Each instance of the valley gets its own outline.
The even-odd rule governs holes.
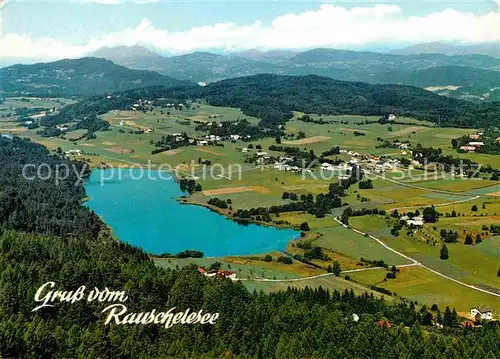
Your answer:
[[[230,256],[196,259],[157,259],[159,266],[175,268],[191,263],[203,266],[220,262],[220,268],[234,272],[249,289],[275,290],[288,286],[320,286],[371,290],[377,295],[413,300],[423,305],[451,303],[463,312],[478,305],[500,306],[500,299],[495,295],[464,287],[419,266],[413,266],[411,261],[385,248],[375,241],[355,231],[368,232],[389,246],[437,272],[491,293],[499,293],[500,282],[497,275],[499,259],[497,236],[492,228],[500,224],[499,182],[490,180],[488,172],[481,172],[477,178],[462,178],[452,174],[426,169],[412,158],[411,150],[417,146],[440,148],[444,152],[475,161],[482,166],[498,169],[500,165],[498,156],[477,154],[458,154],[451,149],[451,138],[478,133],[475,129],[443,128],[429,122],[400,117],[392,124],[379,124],[377,116],[327,115],[309,114],[311,121],[303,122],[304,113],[294,112],[292,119],[286,122],[281,140],[281,146],[298,146],[303,152],[326,153],[324,159],[349,164],[343,171],[321,178],[323,157],[318,159],[310,174],[282,170],[272,162],[284,154],[276,149],[276,138],[247,139],[210,141],[203,145],[189,145],[157,153],[155,143],[167,135],[179,133],[199,141],[207,136],[199,124],[247,121],[250,126],[257,126],[259,119],[245,115],[239,109],[212,106],[200,100],[185,106],[151,106],[146,110],[112,110],[100,116],[111,125],[108,130],[96,132],[93,138],[80,137],[85,132],[69,131],[58,137],[41,137],[37,129],[16,128],[16,117],[9,117],[0,122],[0,132],[13,136],[18,135],[43,144],[55,152],[66,153],[71,157],[88,161],[96,168],[109,166],[127,168],[150,163],[153,169],[165,165],[178,176],[195,179],[203,189],[187,196],[182,202],[205,206],[229,218],[242,211],[288,205],[291,201],[283,193],[293,193],[298,197],[327,193],[330,185],[344,176],[352,164],[360,167],[372,182],[373,189],[360,189],[357,182],[347,188],[341,198],[343,205],[321,215],[298,211],[271,213],[268,220],[252,215],[245,220],[251,222],[299,229],[304,222],[309,227],[302,238],[289,242],[284,252],[266,252],[238,259]],[[396,210],[403,214],[421,210],[432,205],[441,214],[437,223],[426,223],[421,227],[402,227],[396,237],[390,229],[398,222],[391,214]],[[348,228],[344,228],[334,219],[341,217],[347,205],[354,210],[377,209],[385,211],[385,215],[363,215],[350,218]],[[458,232],[456,243],[447,243],[450,255],[448,260],[439,260],[441,230]],[[389,268],[398,267],[397,279],[384,279],[385,268],[371,270],[371,261],[380,261]],[[313,248],[318,248],[328,260],[316,259],[300,259]],[[333,261],[341,266],[339,277],[327,273]],[[480,236],[481,243],[464,245],[466,235]],[[211,198],[230,203],[224,210],[210,203]],[[292,265],[276,262],[284,253],[292,257]],[[422,278],[426,278],[430,286],[427,295],[422,295]],[[387,143],[408,143],[408,146],[389,148],[380,144]],[[331,155],[327,152],[338,146],[339,151]],[[379,166],[395,160],[395,166]],[[263,261],[266,255],[271,255],[271,262]],[[378,287],[388,291],[377,294]],[[296,140],[301,132],[305,139]],[[397,290],[399,283],[406,289]],[[24,106],[27,102],[23,101],[16,106]],[[36,104],[35,99],[25,99]],[[303,277],[301,281],[289,281]]]

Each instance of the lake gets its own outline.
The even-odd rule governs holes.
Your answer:
[[[174,254],[187,249],[200,250],[208,257],[216,257],[230,255],[239,255],[260,254],[275,250],[284,250],[289,241],[299,236],[300,232],[290,229],[280,229],[252,224],[248,225],[241,225],[201,206],[181,204],[175,200],[184,194],[179,188],[179,184],[170,179],[160,179],[159,175],[169,176],[164,172],[160,173],[152,170],[150,176],[145,175],[140,178],[140,169],[123,169],[120,176],[117,169],[93,170],[85,189],[90,199],[84,204],[98,215],[113,229],[114,235],[122,241],[142,248],[149,253],[155,254],[170,253]]]

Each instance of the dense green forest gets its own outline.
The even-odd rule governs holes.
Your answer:
[[[478,104],[456,99],[443,97],[415,87],[395,85],[372,85],[365,83],[345,82],[313,75],[303,76],[256,75],[220,81],[203,87],[154,87],[128,91],[115,94],[110,99],[106,96],[97,96],[66,107],[52,119],[54,123],[80,119],[91,114],[102,114],[112,109],[128,109],[137,99],[165,99],[180,102],[190,99],[204,99],[211,105],[241,108],[246,115],[261,118],[262,126],[271,127],[284,123],[293,116],[293,111],[326,115],[339,115],[343,114],[385,116],[390,113],[435,122],[442,126],[471,127],[486,127],[497,122],[500,115],[500,102],[484,103]]]
[[[71,236],[79,238],[96,239],[102,225],[101,219],[80,204],[85,196],[85,192],[82,181],[90,174],[90,168],[83,162],[71,161],[52,154],[42,145],[16,137],[11,140],[0,136],[0,228],[25,231],[60,236]],[[56,177],[56,171],[59,171],[60,182]]]
[[[79,59],[67,59],[46,63],[39,63],[31,65],[15,65],[0,69],[0,89],[4,95],[42,96],[63,97],[76,96],[80,97],[151,86],[164,86],[187,85],[190,81],[182,81],[150,71],[129,69],[115,64],[107,60],[88,57]]]
[[[464,101],[443,97],[415,87],[395,85],[372,85],[364,83],[344,82],[314,75],[299,76],[257,75],[253,76],[224,80],[196,90],[193,95],[206,99],[211,105],[222,106],[240,107],[245,114],[262,118],[263,122],[267,124],[281,123],[292,117],[292,111],[330,115],[352,114],[359,115],[385,115],[389,113],[435,122],[443,126],[474,127],[482,127],[497,121],[500,113],[500,103],[476,104]]]
[[[392,358],[496,358],[500,353],[500,325],[493,323],[474,329],[459,328],[455,310],[416,308],[414,303],[399,302],[392,304],[369,295],[356,296],[351,292],[340,293],[317,289],[290,290],[273,294],[249,293],[241,283],[207,278],[199,274],[194,266],[172,271],[160,268],[141,250],[113,239],[106,230],[97,231],[101,224],[89,211],[80,205],[84,192],[82,182],[59,186],[53,181],[28,181],[19,176],[24,164],[48,161],[49,165],[66,164],[70,161],[48,153],[42,146],[18,138],[0,140],[2,184],[19,190],[14,202],[20,216],[30,223],[51,223],[59,217],[63,230],[55,231],[36,226],[12,225],[10,221],[3,221],[0,233],[0,356],[4,358],[218,358]],[[221,314],[216,324],[176,325],[169,329],[159,325],[105,325],[102,309],[110,303],[79,301],[74,303],[60,302],[33,312],[33,308],[40,304],[33,301],[37,287],[49,281],[56,282],[56,290],[75,290],[82,285],[92,288],[122,290],[129,296],[126,304],[129,312],[164,310],[174,307],[179,311],[189,308]],[[431,326],[434,317],[445,326],[442,330]],[[379,325],[375,322],[387,319],[393,326]],[[42,208],[31,210],[37,200]],[[352,320],[354,312],[360,317],[359,321]],[[2,206],[8,200],[2,195]],[[71,162],[80,169],[82,164]]]

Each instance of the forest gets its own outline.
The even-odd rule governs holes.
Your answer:
[[[0,136],[0,228],[24,231],[49,235],[68,236],[87,239],[96,239],[103,225],[99,217],[80,204],[85,197],[83,181],[90,174],[90,170],[86,163],[79,161],[71,161],[52,154],[42,145],[16,137],[11,140]],[[62,180],[56,179],[57,170]]]
[[[497,122],[500,111],[500,102],[476,103],[441,96],[415,87],[399,85],[374,85],[365,83],[340,81],[314,75],[302,76],[286,76],[262,74],[225,80],[210,84],[204,87],[197,86],[151,87],[121,92],[108,96],[95,96],[64,108],[49,120],[53,124],[78,121],[91,114],[103,114],[113,109],[129,109],[136,100],[146,98],[150,100],[184,102],[189,99],[204,99],[209,105],[240,108],[246,115],[261,118],[260,124],[265,127],[277,127],[293,117],[293,111],[323,115],[341,115],[386,116],[391,113],[401,116],[434,122],[441,126],[448,126],[470,128],[479,128],[491,126]]]
[[[46,161],[52,166],[66,164],[83,165],[49,153],[41,146],[18,138],[1,140],[1,188],[16,191],[8,220],[3,219],[0,235],[0,355],[5,358],[310,358],[496,358],[500,353],[500,325],[493,323],[476,328],[460,328],[457,315],[454,309],[419,306],[412,302],[389,302],[369,294],[357,296],[351,291],[332,292],[322,289],[290,289],[278,293],[248,292],[241,283],[203,277],[192,265],[176,271],[157,267],[144,251],[115,240],[96,217],[80,204],[85,194],[81,182],[59,186],[52,180],[28,182],[21,176],[23,164]],[[179,311],[191,308],[221,314],[215,325],[177,325],[169,329],[154,325],[105,325],[101,311],[108,304],[83,301],[72,303],[58,302],[34,312],[34,296],[38,287],[48,281],[56,282],[58,290],[75,290],[81,285],[125,291],[128,296],[127,305],[130,312],[148,311],[154,308],[165,309],[175,307]],[[443,324],[443,330],[431,325],[434,319]],[[11,198],[2,193],[2,207]],[[359,315],[359,321],[353,319],[353,314]]]

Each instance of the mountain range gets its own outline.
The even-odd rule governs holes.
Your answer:
[[[420,54],[437,53],[452,56],[456,55],[479,54],[488,55],[494,57],[500,58],[500,42],[494,42],[477,44],[463,45],[457,45],[438,42],[431,42],[429,43],[423,43],[410,46],[405,48],[392,51],[391,54],[409,55]]]
[[[303,75],[314,74],[344,81],[358,81],[376,84],[386,83],[412,85],[422,87],[456,87],[454,91],[447,91],[449,96],[461,97],[466,96],[470,99],[482,100],[489,99],[490,92],[495,92],[500,85],[500,58],[485,55],[471,54],[450,56],[434,53],[403,55],[362,51],[351,51],[319,48],[298,53],[291,51],[276,51],[264,52],[256,50],[227,55],[199,52],[178,56],[164,57],[138,45],[133,47],[103,48],[91,55],[101,57],[130,68],[156,71],[164,75],[191,81],[208,83],[230,78],[266,73],[285,75]],[[459,87],[466,87],[458,91]]]

